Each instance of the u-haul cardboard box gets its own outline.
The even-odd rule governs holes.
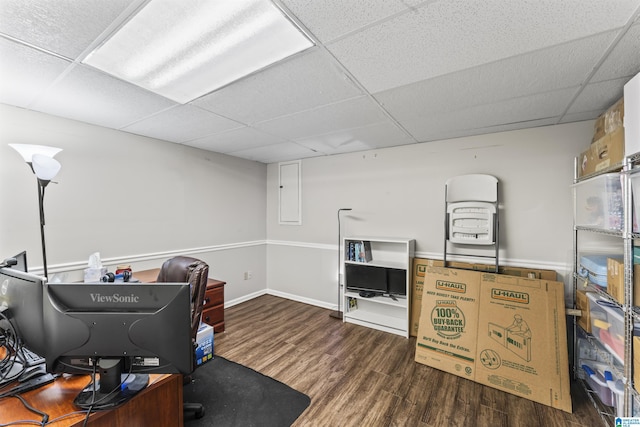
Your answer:
[[[423,286],[425,274],[428,267],[443,267],[445,263],[441,260],[413,258],[410,316],[410,336],[417,336],[421,310]],[[557,273],[553,270],[535,269],[523,267],[502,266],[498,268],[500,274],[556,281]],[[480,271],[492,272],[495,267],[493,265],[468,263],[462,262],[448,262],[448,266],[451,268]]]
[[[478,322],[476,382],[489,386],[556,408],[571,412],[571,405],[565,312],[564,307],[564,285],[559,282],[482,273]]]
[[[527,399],[569,412],[572,412],[570,391],[564,296],[564,285],[560,282],[445,268],[427,268],[425,272],[421,314],[418,331],[415,361]]]
[[[473,380],[475,375],[476,342],[478,333],[477,324],[480,288],[480,273],[472,271],[435,267],[426,267],[423,288],[421,313],[418,331],[415,361]]]

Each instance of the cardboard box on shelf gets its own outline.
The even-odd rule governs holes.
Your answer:
[[[633,385],[636,391],[640,391],[640,337],[636,336],[633,336]]]
[[[592,139],[592,143],[598,140],[607,134],[614,132],[617,129],[623,127],[624,121],[624,98],[621,98],[603,113],[599,116],[594,124],[594,134]]]
[[[607,258],[607,293],[616,299],[617,303],[624,304],[624,263],[622,260],[614,258]],[[640,306],[640,264],[634,264],[633,269],[633,306]]]
[[[578,325],[586,332],[591,333],[591,324],[589,304],[587,296],[587,291],[582,290],[578,290],[575,297],[576,301],[576,308],[581,311],[581,316],[577,320]]]
[[[419,258],[414,258],[412,269],[410,320],[410,336],[417,336],[420,318],[422,297],[424,279],[427,267],[443,267],[445,263],[441,260]],[[499,266],[499,274],[550,280],[556,280],[557,274],[555,270],[535,269],[523,267]],[[484,271],[491,272],[495,269],[494,265],[460,262],[448,262],[448,267],[453,268],[477,271]]]
[[[456,269],[428,267],[425,272],[421,314],[417,339],[415,361],[527,399],[569,412],[571,408],[563,283],[559,282]]]
[[[619,128],[611,133],[605,135],[599,139],[591,143],[590,147],[579,155],[578,175],[581,177],[605,170],[616,165],[620,165],[625,155],[625,139],[624,128]]]

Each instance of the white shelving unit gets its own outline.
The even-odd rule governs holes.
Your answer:
[[[601,236],[614,237],[618,242],[619,252],[623,253],[624,271],[624,299],[617,300],[593,284],[587,282],[586,290],[596,292],[611,304],[617,307],[623,315],[624,325],[624,357],[615,357],[599,343],[597,338],[585,333],[591,346],[607,364],[609,370],[624,381],[624,402],[622,410],[624,417],[637,416],[640,406],[640,396],[633,384],[633,340],[634,324],[640,322],[638,308],[633,305],[634,282],[633,249],[640,238],[640,233],[633,228],[634,208],[632,194],[632,182],[636,184],[640,171],[640,121],[637,116],[640,111],[640,74],[625,86],[625,157],[621,164],[616,164],[591,175],[577,178],[580,159],[576,158],[574,185],[574,290],[585,289],[585,279],[577,274],[581,249],[580,242]],[[616,214],[622,213],[622,223],[606,212],[601,223],[589,224],[578,210],[576,188],[606,179],[603,175],[612,173],[615,180],[617,172],[620,180],[620,196],[608,201],[609,208],[612,204],[621,203],[614,210]],[[605,425],[612,425],[616,414],[612,411],[601,411],[602,406],[596,394],[587,389],[587,394],[599,411]],[[579,368],[575,354],[574,363],[574,376],[578,376]],[[576,323],[574,331],[574,343],[577,343],[578,327]],[[635,196],[638,197],[639,189],[635,188]]]
[[[415,250],[415,239],[397,238],[360,236],[343,238],[343,251],[344,291],[342,296],[344,310],[343,321],[368,327],[403,336],[408,338],[410,321],[409,314],[411,293],[411,264]],[[360,260],[355,259],[354,252],[356,244],[367,247],[367,256]],[[363,297],[360,290],[352,287],[363,288],[380,288],[375,296]],[[380,289],[392,281],[391,294]],[[355,306],[350,303],[355,302]]]

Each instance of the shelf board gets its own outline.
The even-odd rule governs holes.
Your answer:
[[[394,333],[405,336],[408,335],[408,322],[403,318],[399,318],[377,313],[359,308],[356,310],[344,313],[345,321],[375,328],[387,331],[391,329]]]
[[[362,265],[376,267],[390,268],[407,270],[408,268],[407,263],[401,262],[387,261],[377,260],[373,260],[368,262],[362,262],[346,260],[344,262],[345,264],[358,265]]]
[[[397,307],[404,309],[408,308],[408,302],[406,297],[397,297],[397,302],[388,296],[363,297],[360,296],[358,292],[348,291],[345,294],[346,297],[350,297],[358,299],[358,301],[369,302],[379,304],[387,305]]]

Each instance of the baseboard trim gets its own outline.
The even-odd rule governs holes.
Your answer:
[[[269,293],[267,289],[263,289],[258,291],[257,291],[229,301],[224,302],[224,306],[225,308],[229,308],[239,304],[250,300],[261,296]]]
[[[337,308],[335,304],[327,303],[327,302],[309,298],[307,298],[292,294],[271,289],[267,289],[266,294],[272,295],[299,302],[327,309],[334,310]]]

